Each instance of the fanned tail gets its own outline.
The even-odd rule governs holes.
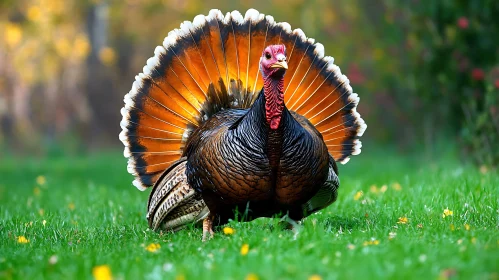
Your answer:
[[[134,185],[142,190],[155,184],[163,172],[182,156],[184,145],[192,132],[215,113],[230,108],[249,108],[264,84],[259,71],[259,61],[264,47],[273,44],[282,44],[286,45],[289,67],[285,80],[285,105],[309,119],[322,134],[331,154],[336,161],[347,162],[349,155],[359,154],[361,145],[358,139],[365,130],[365,124],[356,111],[358,96],[353,93],[348,81],[330,57],[324,57],[324,47],[305,36],[300,29],[291,30],[289,23],[276,23],[272,17],[251,9],[243,16],[236,11],[224,15],[218,10],[211,10],[208,16],[200,15],[194,18],[193,22],[184,21],[179,28],[170,32],[161,46],[157,47],[141,73],[136,77],[131,90],[125,97],[125,106],[121,109],[122,116],[120,140],[125,144],[124,156],[128,158],[128,172],[135,176]]]

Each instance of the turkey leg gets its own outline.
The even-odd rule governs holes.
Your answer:
[[[213,215],[210,213],[203,221],[203,235],[202,240],[204,243],[207,239],[209,233],[209,239],[213,238],[214,234],[213,227],[213,223],[214,215]]]

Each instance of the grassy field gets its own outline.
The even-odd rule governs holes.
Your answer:
[[[148,192],[140,192],[131,185],[131,177],[126,172],[126,162],[119,153],[97,155],[74,159],[28,160],[2,159],[0,163],[0,279],[90,279],[94,277],[104,280],[109,272],[114,279],[434,279],[499,279],[499,175],[494,172],[459,164],[458,160],[446,159],[430,162],[414,157],[404,157],[389,153],[373,155],[366,152],[340,168],[341,184],[338,201],[328,208],[306,219],[297,234],[279,227],[277,219],[262,219],[249,223],[229,223],[236,232],[226,236],[220,228],[214,239],[202,244],[200,228],[192,228],[173,234],[161,234],[148,230],[145,218]]]

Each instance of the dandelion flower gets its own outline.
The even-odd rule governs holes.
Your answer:
[[[223,233],[226,235],[231,235],[235,233],[235,230],[233,228],[229,227],[224,227],[223,229]]]
[[[322,280],[322,277],[320,275],[316,274],[312,275],[307,279],[310,280]]]
[[[397,182],[395,182],[392,186],[392,188],[396,191],[401,191],[402,189],[401,185]]]
[[[99,265],[101,266],[97,266],[92,269],[92,273],[95,280],[112,280],[112,276],[111,271],[108,265]]]
[[[451,231],[455,231],[455,227],[454,224],[450,224],[450,229]]]
[[[399,217],[398,220],[398,222],[396,223],[401,224],[407,224],[408,222],[408,218],[404,216],[405,217]]]
[[[379,245],[380,241],[379,243],[379,240],[373,239],[372,240],[366,241],[363,243],[363,246],[375,245]]]
[[[452,211],[447,208],[445,209],[444,210],[442,216],[444,218],[448,216],[453,216],[453,211]]]
[[[155,252],[161,248],[160,244],[156,243],[153,243],[149,244],[146,248],[145,246],[145,250],[150,251],[148,252],[153,252],[153,253]]]
[[[362,191],[358,191],[354,196],[354,200],[356,200],[356,201],[360,199],[363,195],[363,192]]]
[[[464,226],[465,230],[469,231],[470,229],[470,225],[469,224],[465,224]]]
[[[31,242],[24,236],[18,236],[17,241],[19,243],[25,244]]]
[[[370,187],[370,191],[373,193],[378,193],[379,191],[376,185],[371,185]]]
[[[380,188],[380,192],[383,193],[385,193],[386,192],[388,187],[386,186],[388,185],[384,185]]]
[[[41,175],[36,178],[36,183],[41,186],[42,186],[46,184],[46,178],[43,176]]]
[[[258,280],[259,278],[256,274],[252,273],[251,273],[247,275],[245,279],[246,280]]]
[[[248,254],[249,250],[249,245],[247,244],[243,244],[240,250],[241,255],[243,255],[244,256]]]

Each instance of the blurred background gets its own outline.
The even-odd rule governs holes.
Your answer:
[[[354,89],[361,97],[359,111],[369,125],[364,138],[364,152],[374,149],[393,149],[401,153],[420,153],[435,159],[443,147],[449,147],[457,154],[481,166],[491,167],[499,165],[499,0],[457,0],[426,1],[422,0],[245,0],[237,1],[201,0],[0,0],[0,147],[4,147],[1,157],[8,155],[36,157],[78,155],[94,151],[123,149],[118,137],[124,96],[130,89],[135,75],[139,73],[156,46],[161,44],[168,32],[185,20],[191,20],[198,14],[207,14],[210,9],[217,8],[224,13],[237,9],[244,13],[249,8],[255,8],[263,13],[273,15],[276,20],[289,22],[293,28],[302,28],[306,35],[324,44],[327,55],[335,56],[335,62],[349,78]]]

